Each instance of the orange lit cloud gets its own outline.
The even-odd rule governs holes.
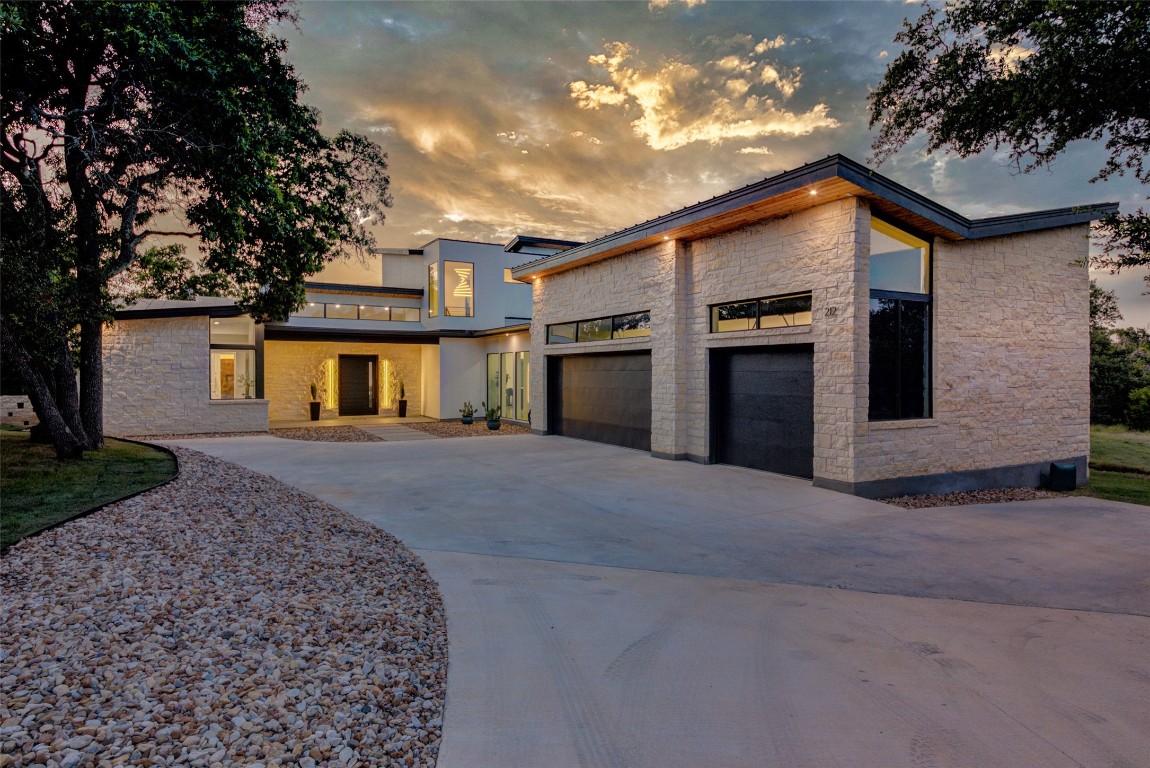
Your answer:
[[[760,47],[765,52],[785,44],[781,37],[760,42],[747,56],[730,54],[696,64],[669,58],[651,66],[637,60],[632,47],[618,40],[606,46],[607,53],[590,56],[588,62],[604,70],[610,83],[592,83],[577,79],[569,84],[569,94],[579,108],[591,111],[624,106],[624,112],[637,111],[639,116],[630,122],[633,132],[655,150],[674,150],[698,142],[713,144],[736,139],[754,139],[770,136],[806,136],[817,130],[838,127],[838,121],[829,115],[829,107],[821,102],[800,113],[783,106],[801,86],[802,72],[798,67],[790,68],[758,59]]]

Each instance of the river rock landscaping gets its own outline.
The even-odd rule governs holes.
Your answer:
[[[419,558],[389,534],[276,480],[177,446],[180,475],[169,484],[18,543],[0,561],[0,600],[4,621],[0,663],[0,766],[273,766],[433,766],[438,752],[446,684],[447,644],[441,597]]]

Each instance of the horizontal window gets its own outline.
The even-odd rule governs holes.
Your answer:
[[[419,309],[414,307],[393,307],[339,303],[309,302],[292,314],[297,317],[339,319],[350,319],[401,322],[419,322]]]
[[[804,326],[810,325],[812,321],[812,295],[808,292],[727,303],[711,306],[711,332],[725,332],[747,330]]]
[[[554,344],[595,341],[650,336],[650,311],[557,324],[547,325],[547,344]]]

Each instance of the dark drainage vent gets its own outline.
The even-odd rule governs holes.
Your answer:
[[[1069,464],[1051,463],[1050,468],[1050,475],[1049,486],[1050,490],[1061,492],[1074,491],[1076,488],[1076,481],[1077,469],[1075,464]]]

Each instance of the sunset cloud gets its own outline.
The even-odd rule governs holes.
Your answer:
[[[570,82],[568,91],[580,109],[591,110],[621,106],[640,115],[630,122],[633,132],[655,150],[674,150],[698,142],[715,144],[734,139],[752,139],[767,136],[801,136],[840,125],[822,102],[801,113],[782,106],[800,87],[802,72],[798,67],[786,68],[776,63],[760,61],[753,52],[746,57],[730,54],[696,64],[676,59],[666,59],[653,66],[637,60],[630,45],[617,41],[606,45],[606,53],[590,56],[587,62],[604,70],[610,83]],[[764,51],[776,47],[778,39],[760,42],[768,44]]]

